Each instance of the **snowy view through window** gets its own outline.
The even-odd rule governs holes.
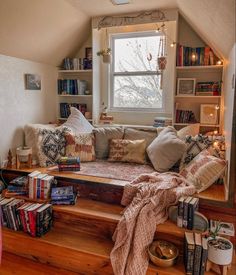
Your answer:
[[[114,62],[113,73],[113,107],[118,108],[138,108],[157,109],[162,108],[162,91],[160,88],[161,76],[157,74],[157,58],[160,36],[156,35],[150,35],[143,36],[144,35],[137,37],[114,36],[113,47]]]

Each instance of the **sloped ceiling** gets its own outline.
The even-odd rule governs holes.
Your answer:
[[[110,0],[0,0],[0,54],[8,55],[35,61],[55,65],[59,65],[62,59],[67,56],[72,56],[88,38],[90,31],[91,17],[103,15],[133,12],[146,10],[159,9],[178,8],[185,19],[199,34],[209,45],[214,47],[223,57],[227,57],[229,52],[235,42],[235,0],[145,0],[131,0],[131,5],[119,6],[114,6]]]

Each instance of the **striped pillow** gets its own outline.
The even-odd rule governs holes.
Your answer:
[[[180,171],[180,174],[184,177],[191,183],[194,185],[198,193],[202,192],[203,191],[209,187],[223,174],[227,166],[227,162],[224,160],[211,155],[207,150],[204,150],[196,156],[187,166]]]

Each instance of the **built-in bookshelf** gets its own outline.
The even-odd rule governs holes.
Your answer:
[[[93,99],[92,84],[92,69],[82,70],[65,70],[63,69],[58,71],[58,78],[57,97],[58,121],[62,121],[66,120],[69,114],[69,107],[72,106],[78,108],[84,115],[86,111],[86,118],[92,123],[93,119],[92,118]],[[84,84],[81,90],[80,88],[80,84]]]

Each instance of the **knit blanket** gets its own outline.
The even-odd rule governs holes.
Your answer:
[[[149,259],[148,254],[148,248],[153,240],[157,225],[167,220],[168,216],[168,208],[172,205],[176,204],[181,196],[188,196],[195,193],[195,188],[187,182],[185,178],[178,174],[169,172],[165,173],[155,173],[141,175],[125,187],[122,199],[122,205],[127,206],[113,236],[115,243],[110,256],[113,269],[115,275],[145,275],[148,267],[148,263]]]

